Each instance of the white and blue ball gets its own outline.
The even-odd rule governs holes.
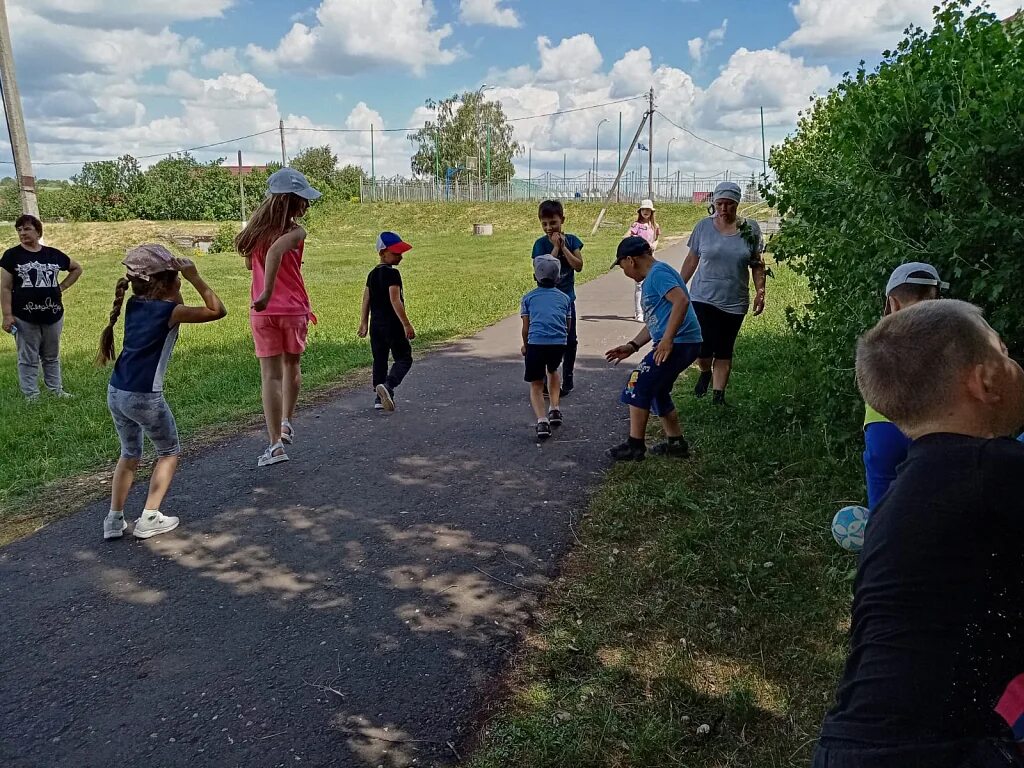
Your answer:
[[[869,510],[862,506],[846,506],[838,511],[835,515],[832,522],[832,534],[836,542],[843,548],[852,552],[858,552],[862,549],[864,542],[864,536],[869,516]]]

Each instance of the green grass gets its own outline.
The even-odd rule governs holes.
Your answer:
[[[338,381],[347,372],[371,363],[368,343],[355,337],[365,275],[377,260],[372,246],[379,229],[396,229],[416,247],[402,265],[410,317],[418,330],[417,348],[475,331],[515,311],[521,295],[533,285],[527,256],[539,231],[534,204],[476,205],[411,204],[363,205],[322,203],[311,211],[304,272],[319,324],[312,329],[303,365],[306,397]],[[44,396],[37,404],[27,404],[18,393],[14,341],[4,334],[0,341],[0,439],[0,519],[47,495],[39,493],[46,484],[110,465],[119,451],[104,400],[109,371],[93,366],[99,335],[107,320],[125,249],[140,242],[165,240],[175,233],[209,234],[217,230],[216,223],[126,222],[107,224],[55,224],[46,226],[46,243],[62,249],[85,266],[85,276],[67,293],[62,352],[65,386],[77,399],[62,402]],[[196,257],[201,273],[225,301],[230,315],[216,324],[183,328],[165,386],[183,438],[187,439],[215,427],[246,420],[260,413],[259,375],[248,325],[249,274],[236,254],[214,254]],[[583,280],[605,272],[615,244],[635,214],[629,206],[617,206],[607,215],[611,225],[588,237],[600,206],[568,205],[566,229],[582,235],[587,266]],[[658,212],[666,234],[686,232],[703,212],[699,206],[666,206]],[[494,237],[472,237],[472,223],[494,223]],[[186,291],[186,300],[199,301]]]
[[[785,327],[784,307],[805,300],[804,284],[785,268],[775,267],[778,278],[769,283],[769,310],[762,319],[747,319],[737,351],[737,368],[729,391],[732,407],[722,411],[692,397],[693,374],[680,381],[676,395],[695,456],[686,462],[650,459],[640,464],[617,467],[577,528],[581,538],[541,614],[539,624],[508,676],[509,697],[485,722],[471,768],[566,766],[690,766],[694,768],[806,766],[843,657],[853,558],[832,543],[828,525],[835,509],[862,494],[856,455],[831,455],[821,433],[804,429],[811,406],[798,390],[802,352]]]

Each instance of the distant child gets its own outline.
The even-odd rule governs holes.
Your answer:
[[[631,374],[620,401],[629,406],[630,426],[627,442],[609,449],[606,455],[616,460],[643,460],[646,453],[645,433],[651,411],[660,418],[667,440],[653,447],[651,451],[654,455],[685,457],[689,456],[688,445],[683,437],[679,420],[671,395],[673,386],[679,375],[697,359],[702,341],[699,323],[691,304],[686,286],[678,272],[669,265],[655,260],[650,244],[641,237],[629,237],[620,242],[612,268],[618,265],[629,278],[643,283],[642,302],[646,325],[633,340],[606,352],[606,360],[617,363],[637,352],[649,341],[654,341],[654,348]]]
[[[373,361],[372,382],[375,393],[374,408],[378,410],[393,411],[395,407],[395,390],[402,382],[413,365],[411,343],[417,334],[406,313],[402,278],[397,268],[404,256],[412,247],[393,232],[382,232],[376,241],[380,262],[368,275],[362,301],[361,318],[358,336],[364,339],[369,332]],[[393,365],[388,369],[389,357],[393,358]]]
[[[292,422],[301,384],[301,356],[306,347],[308,322],[316,323],[301,272],[306,231],[296,222],[322,194],[310,186],[305,176],[292,168],[284,167],[268,178],[268,196],[252,215],[247,225],[236,238],[235,247],[245,258],[247,268],[252,271],[250,322],[257,356],[260,361],[263,409],[270,445],[257,460],[259,468],[290,460],[283,445],[294,443],[295,433]]]
[[[127,288],[131,285],[133,296],[127,300],[123,347],[116,360],[107,393],[107,402],[120,442],[120,457],[113,477],[110,510],[103,523],[104,540],[120,538],[127,527],[124,507],[142,456],[144,435],[153,443],[157,455],[143,512],[135,524],[133,536],[143,539],[173,530],[179,524],[179,517],[164,516],[159,509],[177,468],[180,449],[175,421],[163,394],[164,377],[181,324],[210,322],[225,317],[226,310],[222,302],[200,276],[195,265],[189,259],[176,259],[163,246],[147,243],[129,251],[124,261],[128,276],[118,280],[108,325],[102,333],[97,361],[102,366],[115,358],[114,326],[121,312]],[[204,306],[184,306],[181,296],[181,280],[179,275],[192,284],[204,302]]]
[[[525,295],[521,301],[522,332],[523,344],[521,352],[525,359],[525,381],[531,384],[530,399],[537,421],[536,430],[538,439],[544,440],[552,435],[552,426],[560,426],[563,420],[559,405],[561,384],[558,370],[563,359],[571,321],[571,302],[568,296],[556,288],[561,266],[558,260],[549,256],[540,256],[534,260],[534,274],[538,287]],[[545,409],[544,394],[545,382],[550,396],[550,410]]]
[[[39,398],[38,373],[42,364],[45,386],[58,397],[72,397],[63,388],[60,354],[60,340],[64,320],[63,293],[77,281],[83,272],[82,267],[58,249],[40,244],[44,226],[37,217],[25,214],[16,218],[15,227],[20,243],[6,251],[0,259],[0,305],[2,309],[2,326],[4,331],[15,335],[20,390],[29,401]],[[61,271],[69,273],[60,283],[57,279]]]
[[[652,252],[656,252],[659,243],[661,231],[655,220],[655,208],[652,200],[644,198],[641,202],[638,212],[637,220],[631,225],[626,235],[642,237],[651,245]],[[640,322],[644,320],[641,300],[642,292],[642,283],[636,283],[634,293],[634,302],[635,308],[634,319]]]
[[[865,440],[864,462],[869,510],[874,510],[896,476],[896,470],[906,459],[911,440],[895,425],[869,405],[865,404],[864,436]],[[948,283],[942,282],[935,267],[925,263],[912,262],[901,265],[894,270],[886,286],[886,299],[883,315],[888,315],[925,301],[939,298],[940,290],[948,288]]]
[[[551,255],[560,261],[560,272],[556,287],[570,298],[571,322],[562,367],[562,384],[561,395],[566,396],[574,387],[574,369],[578,343],[576,327],[576,314],[575,273],[582,271],[584,264],[582,254],[583,242],[575,235],[562,232],[565,219],[562,203],[556,200],[546,200],[539,205],[538,215],[544,234],[535,242],[532,254],[534,259],[542,255]]]

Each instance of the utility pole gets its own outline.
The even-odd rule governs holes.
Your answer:
[[[23,213],[38,217],[39,213],[35,185],[35,179],[31,163],[30,154],[19,92],[17,87],[14,62],[6,9],[5,0],[0,0],[0,85],[14,160],[20,199]]]
[[[648,197],[653,200],[653,158],[654,154],[653,135],[654,96],[653,85],[649,92],[649,109],[648,128],[649,132],[648,161]]]
[[[591,235],[595,234],[600,226],[607,211],[607,208],[613,195],[617,195],[619,184],[633,151],[636,146],[645,124],[649,118],[649,114],[645,114],[640,123],[635,134],[624,159],[620,164],[618,171],[611,188],[607,194],[601,211],[591,231]]]
[[[765,131],[763,105],[760,109],[761,130],[762,146],[763,174],[764,178],[767,179],[767,161],[766,152]]]
[[[486,133],[486,164],[487,186],[487,192],[486,199],[490,201],[491,187],[491,126],[488,121]]]
[[[241,209],[241,222],[244,227],[246,220],[246,211],[245,198],[244,183],[242,159],[242,151],[238,149],[237,160]]]
[[[372,122],[370,127],[371,149],[371,188],[373,191],[370,200],[375,201],[376,197],[375,174],[375,157],[374,134],[374,127]]]
[[[281,150],[281,159],[282,167],[287,166],[287,161],[285,145],[285,137],[283,120],[279,120],[279,126]]]

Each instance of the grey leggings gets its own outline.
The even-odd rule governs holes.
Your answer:
[[[180,446],[174,417],[161,392],[146,393],[123,391],[108,385],[108,405],[121,445],[121,458],[140,459],[143,453],[143,436],[147,436],[153,444],[159,457],[180,454]]]
[[[16,333],[15,338],[17,352],[19,384],[22,393],[27,397],[33,398],[39,396],[38,375],[40,365],[42,365],[45,385],[52,392],[62,392],[62,375],[59,354],[63,317],[52,324],[41,324],[28,322],[20,319],[15,320]]]

